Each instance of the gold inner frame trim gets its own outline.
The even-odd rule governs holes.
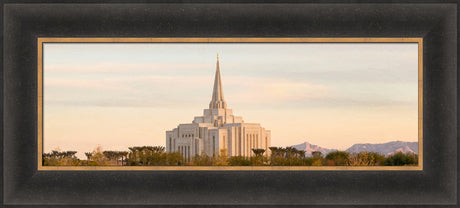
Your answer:
[[[37,170],[42,171],[90,171],[94,170],[98,171],[105,170],[109,171],[124,170],[132,170],[143,171],[147,170],[156,171],[330,171],[332,170],[339,171],[418,171],[423,170],[423,38],[419,37],[379,38],[368,38],[364,37],[356,38],[242,38],[143,38],[64,38],[41,37],[37,39],[38,58],[37,65],[37,115]],[[416,166],[42,166],[43,140],[43,43],[418,43],[418,136],[419,164]]]

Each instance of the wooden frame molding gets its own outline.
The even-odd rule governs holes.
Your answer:
[[[37,72],[37,108],[38,112],[37,129],[37,144],[38,148],[37,155],[37,166],[39,171],[73,171],[77,170],[88,171],[96,170],[97,171],[105,170],[112,171],[140,170],[163,171],[316,171],[409,171],[419,171],[423,170],[423,38],[418,37],[384,38],[279,38],[67,38],[39,37],[37,40],[38,55]],[[419,162],[418,166],[42,166],[43,140],[43,72],[43,43],[418,43],[418,152]]]

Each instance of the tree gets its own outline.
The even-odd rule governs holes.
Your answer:
[[[227,149],[221,149],[219,154],[217,155],[216,159],[213,164],[215,166],[224,166],[228,165],[228,162]]]
[[[269,162],[269,165],[276,166],[297,166],[310,165],[314,162],[311,162],[312,158],[306,158],[305,153],[305,151],[296,149],[297,148],[292,147],[288,147],[284,148],[280,147],[268,147],[271,151],[271,155],[269,160],[267,159]]]
[[[272,153],[270,157],[270,165],[275,166],[279,166],[286,165],[288,162],[286,158],[285,157],[286,150],[284,148],[280,147],[269,147]]]
[[[91,159],[92,153],[90,152],[85,152],[85,154],[87,158],[86,166],[87,165],[88,165]]]
[[[169,165],[172,163],[183,164],[182,158],[178,158],[176,154],[168,153],[165,152],[165,146],[138,146],[136,147],[129,147],[130,152],[128,154],[127,164],[135,166],[138,165],[146,166],[161,165]],[[120,152],[121,156],[122,155],[127,153]]]
[[[113,160],[116,159],[116,152],[112,151],[104,151],[102,152],[105,157],[106,158],[108,159],[108,163],[111,165],[113,164]]]
[[[243,156],[233,156],[228,159],[228,165],[233,166],[248,166],[252,165],[252,164],[251,160]]]
[[[121,151],[120,154],[121,158],[122,158],[121,164],[122,166],[126,163],[124,162],[127,162],[127,159],[129,152],[125,151]]]
[[[154,153],[161,153],[165,151],[165,147],[163,146],[154,146],[150,148]]]
[[[300,150],[299,149],[298,154],[300,158],[305,158],[306,154],[306,151],[302,150]]]
[[[198,166],[212,166],[213,161],[211,157],[209,156],[203,151],[200,155],[196,155],[192,158],[193,164],[197,165]]]
[[[370,152],[370,153],[373,157],[374,159],[375,157],[374,165],[378,166],[385,165],[386,159],[384,155],[376,152]]]
[[[59,150],[54,150],[50,153],[46,153],[42,154],[43,162],[42,164],[45,166],[76,166],[80,165],[80,160],[74,155],[78,152],[74,151],[64,151],[60,152]]]
[[[314,160],[312,164],[312,166],[322,166],[323,165],[321,160]]]
[[[255,156],[253,157],[251,157],[252,165],[257,166],[265,165],[264,164],[264,158],[263,154],[265,153],[265,149],[252,149],[253,152]]]
[[[173,166],[177,166],[184,165],[184,158],[183,158],[181,153],[177,152],[169,152],[171,153],[166,153],[167,155],[167,165]]]
[[[303,159],[305,155],[305,153],[304,151],[300,151],[293,147],[286,147],[284,152],[285,152],[286,155],[285,156],[287,161],[287,165],[286,162],[284,165],[294,166],[303,165]],[[303,157],[302,155],[303,153]]]
[[[161,146],[154,146],[150,147],[149,145],[148,150],[148,164],[151,165],[166,165],[167,161],[167,156],[165,152],[165,147]]]
[[[256,157],[257,156],[261,156],[265,153],[265,149],[252,149],[252,150]]]
[[[109,165],[109,160],[108,158],[104,156],[102,149],[102,148],[99,144],[92,152],[91,161],[89,164],[89,165],[94,166],[102,166]]]
[[[270,155],[273,157],[275,157],[279,155],[278,148],[279,147],[269,147],[270,150],[272,154]]]
[[[398,166],[413,165],[417,165],[418,163],[418,155],[414,153],[406,153],[398,152],[394,154],[389,156],[388,156],[385,162],[385,165],[390,166]]]
[[[327,162],[328,165],[337,166],[343,166],[347,165],[349,159],[349,155],[347,152],[341,151],[335,151],[327,154],[325,158]]]
[[[325,165],[325,161],[323,157],[321,152],[317,151],[313,151],[315,152],[312,152],[312,166],[320,166]]]
[[[128,158],[129,165],[139,165],[138,154],[138,148],[136,147],[131,147],[127,148],[131,151],[129,154],[129,160]]]
[[[143,147],[138,147],[138,149],[140,161],[142,164],[142,166],[145,166],[147,162],[147,156],[148,158],[147,151],[146,152],[147,148],[146,146],[141,146]]]
[[[377,153],[373,152],[367,152],[363,151],[365,152],[355,153],[349,154],[349,158],[348,163],[347,165],[352,166],[374,166],[379,165],[379,161],[381,157],[381,155]]]

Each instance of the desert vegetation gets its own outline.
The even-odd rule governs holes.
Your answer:
[[[209,156],[204,153],[198,154],[189,159],[185,158],[178,152],[166,152],[164,146],[145,146],[129,147],[129,151],[103,151],[101,146],[99,146],[91,152],[85,152],[86,160],[81,160],[76,157],[76,151],[62,151],[54,150],[49,153],[43,153],[43,165],[46,166],[413,166],[418,164],[418,155],[413,153],[404,153],[398,152],[387,156],[374,152],[370,152],[350,153],[342,151],[337,151],[331,152],[324,156],[319,152],[313,152],[311,156],[306,156],[305,152],[292,147],[269,147],[271,154],[267,154],[266,149],[252,149],[254,155],[249,157],[239,156],[228,157],[226,149],[221,149],[219,153]]]

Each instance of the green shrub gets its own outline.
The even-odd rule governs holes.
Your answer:
[[[388,156],[385,162],[385,165],[390,166],[396,166],[413,165],[417,165],[418,163],[418,155],[413,153],[406,153],[398,152],[394,154],[389,156]]]
[[[347,152],[341,151],[336,151],[328,153],[325,158],[327,162],[327,165],[334,166],[343,166],[347,165],[349,159],[349,155]]]
[[[365,152],[355,153],[349,154],[348,162],[347,165],[352,166],[378,166],[382,159],[382,157],[384,158],[381,154],[373,152],[367,152],[363,151]]]
[[[233,166],[248,166],[252,165],[252,164],[251,160],[243,156],[234,156],[230,157],[228,161],[228,165]]]

